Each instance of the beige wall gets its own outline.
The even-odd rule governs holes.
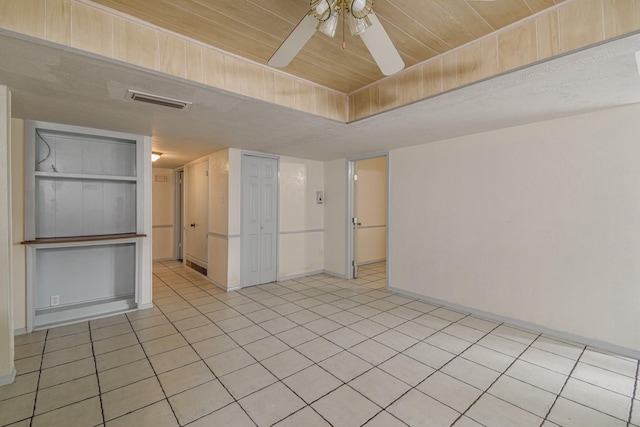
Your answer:
[[[358,221],[362,224],[358,231],[358,247],[357,260],[359,264],[380,261],[386,259],[386,231],[387,189],[387,157],[382,157],[357,161],[358,182],[357,187],[357,212]]]
[[[636,105],[522,126],[392,151],[390,155],[390,269],[391,287],[407,292],[580,337],[636,356],[640,356],[640,219],[640,147],[638,143],[640,107]]]
[[[173,259],[174,253],[174,212],[175,208],[174,195],[174,173],[172,169],[152,168],[152,201],[153,235],[152,248],[153,260],[160,260]]]

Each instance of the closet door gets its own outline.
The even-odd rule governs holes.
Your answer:
[[[272,282],[277,279],[277,248],[278,208],[277,204],[278,176],[278,163],[276,159],[243,154],[242,167],[242,204],[241,245],[241,281],[243,286],[247,286]]]

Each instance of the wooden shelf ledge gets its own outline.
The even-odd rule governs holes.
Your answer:
[[[145,237],[148,235],[144,234],[126,233],[124,234],[98,235],[88,236],[58,237],[60,238],[40,238],[33,240],[28,240],[20,243],[24,245],[37,244],[52,244],[65,243],[88,242],[97,241],[114,240]]]

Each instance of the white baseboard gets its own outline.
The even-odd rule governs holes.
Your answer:
[[[150,303],[142,304],[138,304],[138,310],[144,310],[153,308],[153,304],[151,301]]]
[[[0,386],[11,384],[15,381],[16,373],[16,372],[15,368],[12,368],[12,372],[9,374],[4,376],[0,376]]]
[[[479,316],[491,320],[499,322],[503,322],[513,326],[554,337],[564,340],[571,341],[635,359],[640,359],[640,351],[619,346],[596,339],[581,336],[564,331],[554,329],[508,317],[498,315],[458,304],[429,297],[412,292],[388,286],[387,290],[411,297],[426,302]]]
[[[342,279],[347,280],[347,275],[334,272],[326,270],[324,270],[323,273],[330,276]]]
[[[277,281],[281,281],[292,280],[299,278],[320,274],[324,273],[324,270],[316,270],[318,271],[307,272],[293,275],[278,277]]]
[[[14,330],[14,336],[16,336],[23,335],[27,333],[26,328],[19,328]]]

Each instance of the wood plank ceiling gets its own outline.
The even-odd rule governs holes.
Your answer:
[[[309,10],[309,2],[305,0],[93,0],[95,2],[264,65],[286,37]],[[374,9],[408,67],[453,49],[560,3],[565,0],[374,0]],[[352,37],[346,28],[347,49],[341,49],[342,35],[341,30],[333,40],[318,32],[284,71],[302,78],[347,94],[384,77],[359,37]]]

